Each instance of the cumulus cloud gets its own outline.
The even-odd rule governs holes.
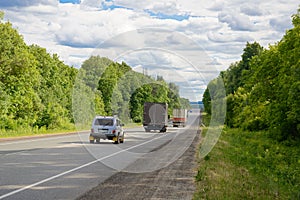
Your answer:
[[[103,8],[104,3],[105,5],[105,0],[83,0],[80,5],[81,5],[81,9],[88,10],[95,10]]]
[[[0,0],[0,9],[5,12],[5,19],[10,21],[18,30],[28,44],[34,43],[46,48],[49,52],[58,54],[65,63],[79,67],[83,61],[93,54],[97,54],[117,60],[121,58],[131,66],[147,67],[149,72],[157,73],[158,71],[169,80],[175,80],[182,85],[186,82],[192,85],[188,87],[201,88],[211,79],[218,75],[218,71],[226,69],[233,62],[238,61],[247,41],[255,41],[267,46],[281,39],[286,29],[291,28],[291,15],[297,12],[298,0],[291,0],[287,3],[280,0],[268,1],[261,1],[257,0],[249,2],[238,0],[232,1],[224,0],[206,0],[202,1],[194,0],[169,0],[145,1],[119,0],[81,0],[74,4],[70,3],[61,3],[56,0]],[[199,77],[204,77],[202,83],[199,82]],[[194,72],[196,67],[201,76]],[[160,53],[152,52],[156,48]]]
[[[258,29],[255,26],[248,17],[237,12],[232,10],[233,11],[226,11],[219,13],[218,17],[219,21],[223,23],[227,23],[229,27],[233,30],[244,31],[254,31]]]
[[[202,69],[192,65],[189,61],[179,55],[173,53],[162,49],[150,49],[152,50],[145,49],[145,50],[129,52],[123,56],[119,58],[119,62],[124,61],[131,63],[133,67],[133,69],[142,73],[147,72],[147,74],[153,77],[159,76],[163,76],[165,80],[169,82],[173,82],[180,86],[180,90],[181,92],[185,91],[185,94],[181,93],[187,97],[194,95],[198,97],[202,94],[201,93],[200,88],[205,86],[205,85],[212,77],[217,75],[219,72],[216,70],[207,71],[206,69]],[[189,93],[189,96],[186,95]]]
[[[213,58],[214,59],[210,62],[206,64],[208,65],[222,65],[218,60],[217,58]]]
[[[208,39],[213,42],[221,43],[232,42],[240,42],[244,44],[248,41],[252,41],[253,39],[249,34],[241,32],[233,33],[227,33],[219,32],[209,31],[207,35]]]
[[[167,15],[175,15],[186,14],[182,12],[179,8],[177,3],[174,1],[168,1],[166,2],[156,2],[148,9],[150,9],[155,13],[163,13]]]
[[[138,12],[144,12],[148,13],[151,17],[153,17],[161,19],[166,19],[179,20],[179,21],[187,19],[190,15],[190,13],[183,7],[181,5],[178,1],[178,0],[155,1],[142,1],[138,3],[134,1],[122,0],[114,0],[113,2],[114,6],[121,7],[134,10]]]
[[[124,9],[116,9],[112,10],[93,11],[79,10],[75,12],[68,11],[64,17],[60,22],[64,24],[61,29],[61,30],[56,33],[56,38],[58,43],[69,46],[74,47],[91,47],[96,48],[100,44],[107,40],[109,40],[113,37],[124,32],[133,30],[135,29],[134,22],[139,19],[134,17],[136,16],[132,11]],[[127,23],[127,22],[131,20],[131,23]],[[131,39],[134,40],[134,38]]]
[[[98,34],[99,32],[103,31],[103,28],[99,27],[95,28],[91,31],[89,27],[85,26],[69,26],[65,25],[65,26],[61,28],[58,32],[62,32],[60,34],[56,34],[56,38],[58,43],[62,45],[73,47],[82,48],[95,48],[98,44],[102,42],[103,40],[102,36]]]
[[[256,5],[245,4],[240,7],[240,11],[245,14],[251,16],[261,16],[263,15],[263,11],[264,10],[260,9],[260,7]]]
[[[214,3],[209,9],[215,11],[222,11],[225,6],[225,2],[221,0],[216,0]]]
[[[283,17],[277,17],[279,18],[274,18],[270,19],[269,23],[272,28],[278,31],[286,30],[292,28],[292,24],[291,20]]]
[[[140,1],[137,3],[136,1],[128,0],[115,0],[113,1],[114,5],[121,6],[128,8],[130,8],[136,10],[141,10],[148,9],[150,5],[151,6],[153,2],[147,1]]]

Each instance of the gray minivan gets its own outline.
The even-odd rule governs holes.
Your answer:
[[[97,116],[93,119],[91,131],[89,139],[90,143],[94,143],[95,141],[100,144],[100,139],[110,140],[114,140],[115,144],[122,143],[124,142],[124,131],[122,127],[125,124],[121,124],[121,121],[115,116]]]

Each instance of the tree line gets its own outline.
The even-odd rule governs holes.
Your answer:
[[[142,113],[141,106],[145,101],[162,102],[167,102],[170,108],[169,113],[171,113],[171,109],[176,107],[189,107],[189,101],[179,96],[179,87],[173,83],[168,83],[161,77],[151,77],[134,71],[125,63],[114,62],[108,58],[97,56],[92,56],[82,63],[80,70],[69,66],[59,59],[57,54],[50,55],[46,49],[36,45],[27,45],[22,37],[10,22],[2,22],[3,17],[3,13],[0,13],[0,106],[0,129],[17,130],[21,128],[37,128],[54,129],[63,128],[67,129],[73,126],[77,122],[84,124],[90,124],[94,115],[119,115],[121,119],[128,121],[140,122],[142,118]]]
[[[142,121],[143,113],[143,108],[144,102],[164,102],[168,103],[168,112],[171,116],[173,108],[189,108],[189,99],[181,98],[179,94],[179,87],[173,83],[167,83],[162,76],[152,77],[135,71],[124,62],[120,63],[111,61],[107,58],[98,56],[91,56],[88,60],[84,61],[77,77],[73,94],[74,119],[77,124],[84,124],[91,121],[92,117],[96,115],[118,115],[124,122],[134,122],[138,123]]]
[[[248,43],[244,49],[241,60],[232,64],[226,71],[222,71],[218,77],[210,82],[203,96],[203,100],[205,108],[208,113],[213,114],[210,108],[213,102],[217,101],[223,98],[226,100],[226,115],[225,122],[228,127],[238,127],[247,130],[267,130],[271,136],[279,140],[295,139],[300,138],[300,56],[300,8],[297,13],[292,16],[293,28],[287,31],[281,40],[274,45],[270,45],[268,49],[263,48],[258,42]],[[220,96],[221,91],[215,90],[218,81],[223,81],[226,94],[225,98]]]
[[[11,22],[1,23],[0,24],[0,113],[0,129],[17,129],[21,127],[41,127],[52,128],[68,126],[72,115],[70,111],[71,105],[71,96],[72,88],[77,72],[77,70],[64,64],[56,54],[50,55],[45,49],[35,45],[26,45],[21,35],[13,28]]]

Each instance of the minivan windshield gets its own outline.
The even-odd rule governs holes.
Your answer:
[[[113,119],[108,119],[102,118],[104,119],[96,119],[94,125],[111,126],[113,126]]]

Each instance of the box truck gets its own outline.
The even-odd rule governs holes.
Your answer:
[[[187,109],[173,109],[173,127],[177,127],[181,126],[185,127],[186,126],[187,118]]]
[[[161,132],[166,132],[168,123],[168,104],[166,103],[159,103],[149,102],[145,102],[144,105],[143,122],[143,126],[146,132],[148,132],[152,130],[158,130]]]

